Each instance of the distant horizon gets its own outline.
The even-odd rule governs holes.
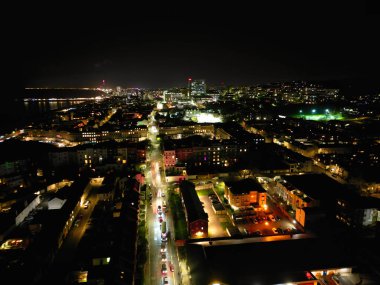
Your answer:
[[[372,81],[373,85],[377,85],[376,87],[380,88],[380,83],[376,76],[346,76],[342,77],[337,77],[326,79],[309,79],[311,80],[301,79],[279,80],[255,82],[242,84],[238,84],[228,83],[222,82],[218,84],[212,83],[208,83],[207,77],[199,78],[193,76],[192,80],[203,79],[206,81],[206,86],[217,87],[225,86],[226,87],[233,86],[246,87],[267,84],[301,82],[319,84],[328,83],[332,83],[334,82],[339,83],[347,81]],[[103,89],[98,86],[83,86],[85,85],[79,86],[72,85],[62,86],[54,86],[42,85],[40,86],[28,86],[24,87],[24,90],[53,89],[60,90],[58,89],[67,90],[92,90]],[[160,89],[183,88],[187,88],[186,83],[188,78],[186,78],[181,86],[174,84],[170,86],[160,87],[156,86],[156,87],[127,86],[120,84],[113,83],[108,86],[106,82],[106,85],[104,89],[113,89],[117,87],[120,87],[124,89]]]

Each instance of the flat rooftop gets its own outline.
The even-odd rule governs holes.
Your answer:
[[[264,192],[266,192],[264,188],[255,180],[251,178],[246,178],[248,179],[244,179],[236,181],[226,181],[225,183],[226,185],[230,190],[233,194],[247,194],[251,191]]]
[[[310,270],[315,270],[333,268],[350,267],[353,265],[349,252],[340,245],[312,238],[305,239],[265,242],[258,242],[216,246],[207,246],[203,247],[195,244],[187,246],[188,256],[191,269],[191,277],[195,284],[202,285],[217,281],[223,283],[236,285],[261,284],[259,285],[272,284],[285,284],[289,282],[306,281]]]

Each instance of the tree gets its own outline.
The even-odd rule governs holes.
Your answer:
[[[248,169],[242,169],[244,170],[240,170],[239,173],[242,178],[246,178],[250,176],[251,174],[252,176],[252,170]]]

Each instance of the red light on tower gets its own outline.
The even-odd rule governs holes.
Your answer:
[[[188,78],[188,81],[192,81],[192,79],[190,78]]]

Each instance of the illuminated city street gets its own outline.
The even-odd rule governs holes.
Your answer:
[[[262,2],[259,7],[235,2],[225,4],[187,2],[182,6],[161,2],[157,5],[137,2],[121,7],[109,3],[41,6],[34,2],[7,23],[3,40],[6,51],[3,56],[10,65],[3,69],[17,81],[5,79],[0,109],[0,284],[45,285],[271,285],[380,285],[380,49],[377,0],[366,0],[359,3],[297,4],[286,0],[275,5]]]

